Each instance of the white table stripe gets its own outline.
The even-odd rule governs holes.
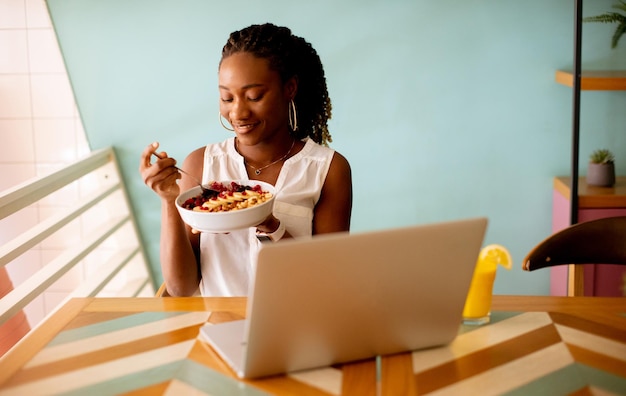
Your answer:
[[[36,355],[23,367],[30,368],[40,365],[54,362],[60,360],[85,354],[117,345],[121,343],[126,343],[135,341],[152,336],[173,331],[182,328],[206,322],[211,313],[202,311],[187,313],[140,325],[134,326],[124,329],[96,336],[45,348]]]
[[[62,393],[105,382],[116,378],[125,376],[185,359],[188,355],[196,340],[194,339],[123,358],[49,377],[6,389],[0,390],[0,396],[11,395],[41,395],[50,394],[51,389],[56,393]]]
[[[515,316],[497,323],[490,324],[472,331],[459,335],[451,344],[443,347],[412,352],[412,364],[414,373],[418,373],[454,360],[458,358],[484,349],[502,342],[522,335],[526,333],[548,325],[552,322],[548,314],[544,312],[530,312]]]
[[[333,395],[341,395],[342,385],[342,380],[343,376],[341,370],[330,367],[325,368],[308,370],[288,374],[288,376],[300,382],[305,383],[311,386],[322,390]]]
[[[557,325],[556,327],[564,342],[599,353],[609,356],[622,361],[626,361],[626,343],[616,341],[587,332],[582,331],[563,325]]]
[[[470,396],[475,395],[480,396],[499,395],[522,386],[548,374],[575,363],[564,343],[558,343],[503,365],[499,366],[481,374],[476,375],[428,394],[430,396],[455,396],[459,395]],[[509,375],[514,371],[515,375]]]

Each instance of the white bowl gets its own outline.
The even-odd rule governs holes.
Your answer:
[[[187,199],[200,195],[202,194],[201,187],[197,186],[180,194],[176,200],[176,206],[182,219],[186,224],[195,229],[202,232],[223,233],[251,227],[258,225],[266,219],[272,211],[274,202],[275,188],[270,184],[256,180],[234,180],[235,183],[246,186],[251,186],[260,185],[263,191],[269,192],[273,195],[268,201],[250,208],[221,212],[193,211],[182,206]],[[230,184],[232,181],[222,181],[223,184]]]

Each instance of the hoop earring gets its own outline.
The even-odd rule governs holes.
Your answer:
[[[297,114],[294,100],[290,100],[288,107],[289,123],[291,130],[294,132],[298,129]]]
[[[228,128],[224,123],[223,118],[220,111],[219,113],[218,111],[218,115],[219,121],[222,127],[228,131],[234,131],[234,128]]]

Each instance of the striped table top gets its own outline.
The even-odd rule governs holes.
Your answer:
[[[199,327],[207,322],[216,323],[245,317],[245,298],[100,298],[71,300],[7,354],[0,358],[0,395],[116,395],[120,394],[139,395],[265,395],[269,394],[322,395],[530,395],[558,395],[575,394],[626,395],[626,298],[569,297],[494,296],[492,322],[482,326],[460,326],[458,337],[448,346],[413,352],[257,380],[238,381],[231,371],[198,336]]]

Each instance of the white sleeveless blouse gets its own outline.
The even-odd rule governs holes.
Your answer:
[[[313,210],[318,200],[335,150],[320,145],[307,138],[302,150],[284,162],[275,186],[276,192],[273,213],[285,226],[287,231],[294,237],[307,237],[312,235]],[[223,234],[202,233],[200,237],[201,275],[200,291],[203,296],[246,296],[261,242],[256,237],[256,227]],[[235,149],[234,136],[220,143],[207,145],[204,156],[203,183],[215,180],[248,180],[244,159]]]

